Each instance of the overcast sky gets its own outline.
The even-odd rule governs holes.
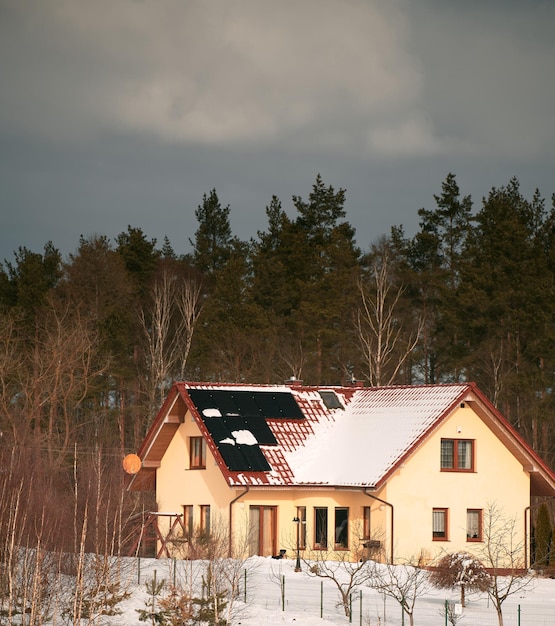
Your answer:
[[[39,253],[49,239],[65,255],[76,250],[80,235],[104,234],[112,240],[130,224],[161,245],[166,234],[177,254],[187,252],[197,226],[194,211],[213,187],[224,205],[230,205],[233,234],[245,240],[267,227],[265,208],[275,194],[292,216],[292,194],[307,198],[318,172],[326,185],[346,189],[347,220],[356,228],[358,245],[364,250],[393,225],[404,225],[408,235],[416,232],[419,207],[431,208],[447,174],[453,171],[463,194],[472,194],[476,209],[492,187],[500,187],[516,176],[526,197],[538,188],[549,206],[555,187],[555,36],[555,2],[551,0],[455,0],[0,0],[0,262],[22,245]]]

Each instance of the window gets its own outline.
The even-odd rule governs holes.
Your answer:
[[[363,539],[370,539],[371,533],[371,506],[363,506]]]
[[[467,541],[482,541],[482,510],[476,509],[467,509]]]
[[[206,535],[210,534],[210,505],[200,505],[200,532]]]
[[[348,548],[348,518],[349,508],[335,508],[335,549],[344,549]]]
[[[201,437],[190,437],[190,469],[206,469],[206,445],[205,440]]]
[[[315,507],[314,511],[315,513],[315,522],[314,526],[315,532],[314,540],[315,548],[319,549],[323,549],[327,548],[328,524],[328,511],[327,507]]]
[[[296,516],[299,520],[297,531],[299,533],[298,537],[299,541],[298,544],[300,549],[306,549],[306,507],[302,506],[297,506],[297,514]]]
[[[193,505],[183,505],[184,521],[185,532],[186,536],[190,538],[193,533]]]
[[[441,439],[441,471],[474,471],[474,442],[471,440]]]
[[[433,532],[433,541],[444,541],[448,540],[448,509],[444,508],[433,508],[433,518],[432,522]]]

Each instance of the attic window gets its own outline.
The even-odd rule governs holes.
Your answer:
[[[205,440],[201,437],[190,437],[190,469],[206,469],[206,444]]]
[[[442,471],[461,471],[474,472],[474,444],[473,440],[454,439],[442,439],[441,443],[440,466]]]
[[[329,409],[344,409],[344,407],[338,398],[335,392],[331,390],[321,390],[318,392],[323,401],[325,406]]]

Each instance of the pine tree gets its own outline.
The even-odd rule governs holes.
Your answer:
[[[538,567],[544,567],[550,564],[551,545],[552,537],[552,526],[548,507],[544,502],[539,507],[536,521],[535,534],[535,565]]]

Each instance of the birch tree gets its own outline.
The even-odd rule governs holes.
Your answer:
[[[393,278],[393,267],[389,242],[382,238],[374,247],[370,266],[370,275],[369,279],[359,278],[358,285],[360,304],[356,319],[356,328],[367,369],[367,377],[371,386],[379,386],[392,384],[410,355],[417,345],[422,327],[422,320],[417,320],[416,328],[405,331],[400,310],[404,287],[395,284]]]
[[[147,386],[148,406],[150,411],[155,410],[163,401],[173,377],[184,377],[186,364],[191,345],[194,329],[202,308],[201,299],[201,282],[191,274],[179,275],[166,264],[153,282],[149,294],[149,307],[141,309],[140,318],[145,344],[145,354],[147,370]]]

